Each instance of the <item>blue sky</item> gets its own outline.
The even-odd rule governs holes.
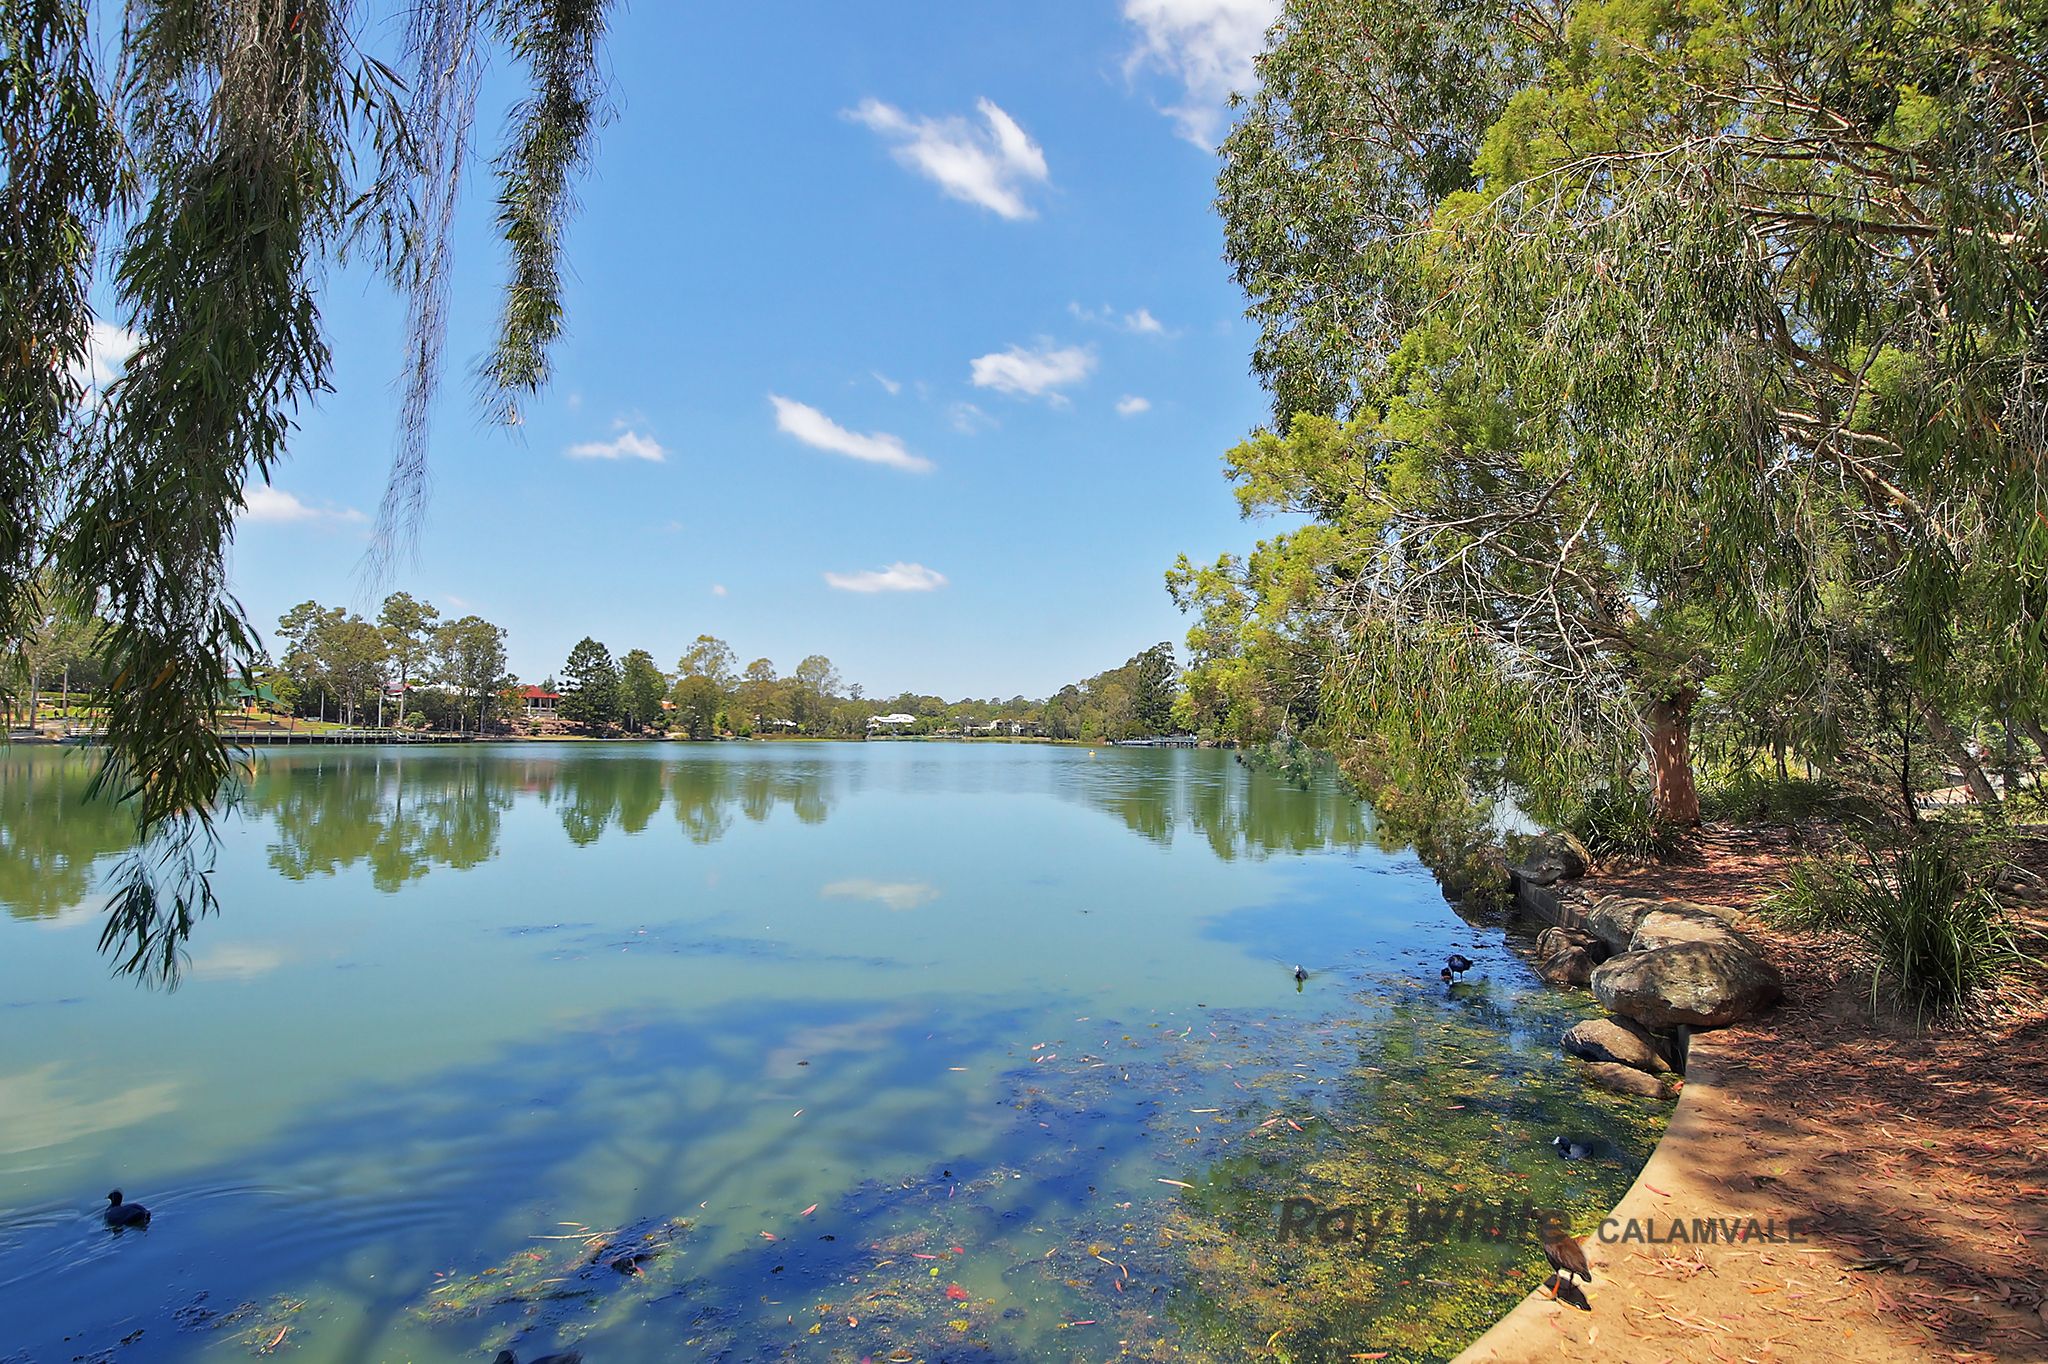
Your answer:
[[[492,238],[488,177],[471,177],[458,230],[448,376],[432,433],[433,502],[412,561],[392,581],[453,615],[474,611],[508,628],[512,668],[530,682],[556,670],[579,637],[650,650],[665,668],[703,631],[787,670],[819,651],[872,694],[1042,695],[1187,628],[1161,586],[1174,554],[1247,549],[1262,528],[1238,521],[1218,457],[1265,416],[1264,397],[1246,369],[1253,336],[1224,263],[1212,199],[1224,92],[1243,79],[1272,0],[1147,0],[1078,4],[685,6],[641,0],[619,9],[607,57],[617,116],[604,131],[570,236],[569,328],[553,385],[514,433],[480,424],[466,377],[493,323],[503,256]],[[401,308],[376,282],[343,271],[324,293],[338,389],[309,414],[270,490],[254,493],[234,550],[235,588],[260,626],[304,598],[375,610],[356,573],[392,453]],[[487,83],[478,127],[487,154],[514,89],[500,72]]]

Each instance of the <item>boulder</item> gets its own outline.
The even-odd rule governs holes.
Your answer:
[[[1536,956],[1538,960],[1544,960],[1571,946],[1585,950],[1596,963],[1603,961],[1610,955],[1605,943],[1585,929],[1562,926],[1553,926],[1543,929],[1536,941]]]
[[[1628,951],[1638,922],[1646,914],[1660,905],[1658,901],[1609,895],[1595,900],[1584,916],[1583,927],[1602,940],[1614,954]]]
[[[1592,955],[1582,947],[1567,946],[1541,959],[1537,969],[1542,979],[1553,985],[1582,987],[1588,984],[1596,968],[1597,964]]]
[[[1576,879],[1585,876],[1593,858],[1582,842],[1568,832],[1554,831],[1546,833],[1539,838],[1528,855],[1531,859],[1554,863],[1561,868],[1563,876],[1569,879]]]
[[[1514,836],[1506,840],[1508,854],[1519,872],[1537,885],[1551,885],[1560,880],[1576,879],[1585,875],[1591,862],[1591,855],[1580,841],[1567,832],[1547,832],[1543,834]]]
[[[1565,1032],[1561,1041],[1565,1052],[1591,1061],[1616,1063],[1653,1074],[1660,1074],[1670,1069],[1662,1046],[1654,1036],[1631,1020],[1612,1018],[1582,1021]]]
[[[1667,1098],[1671,1092],[1669,1085],[1659,1078],[1628,1066],[1611,1062],[1586,1062],[1582,1067],[1584,1078],[1591,1084],[1615,1092],[1653,1098]]]
[[[1590,983],[1597,998],[1608,1010],[1654,1028],[1681,1026],[1720,1028],[1775,1002],[1782,995],[1782,979],[1775,968],[1743,944],[1730,939],[1722,941],[1688,941],[1616,957],[1594,969]]]
[[[1729,915],[1706,906],[1673,901],[1652,907],[1638,918],[1627,950],[1641,952],[1688,942],[1709,942],[1732,943],[1756,955],[1761,954],[1754,942],[1732,925]]]

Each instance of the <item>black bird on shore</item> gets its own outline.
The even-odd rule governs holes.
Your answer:
[[[1440,978],[1444,984],[1448,987],[1453,984],[1453,971],[1447,966],[1440,971]]]
[[[1573,1238],[1561,1216],[1553,1215],[1544,1220],[1541,1242],[1544,1254],[1554,1271],[1548,1282],[1551,1299],[1555,1300],[1564,1287],[1567,1276],[1590,1281],[1593,1276],[1583,1247],[1577,1239]]]
[[[152,1215],[148,1208],[140,1204],[124,1202],[124,1196],[118,1188],[107,1195],[109,1206],[104,1210],[103,1219],[107,1225],[118,1228],[124,1227],[147,1226]]]
[[[1447,958],[1446,965],[1447,970],[1460,976],[1472,969],[1476,963],[1468,957],[1458,953],[1453,953]]]
[[[583,1356],[578,1351],[566,1351],[537,1357],[529,1364],[582,1364]],[[492,1364],[519,1364],[517,1357],[509,1350],[500,1350]]]
[[[1558,1151],[1561,1157],[1567,1160],[1581,1160],[1589,1158],[1593,1153],[1592,1145],[1571,1140],[1560,1134],[1551,1143]]]

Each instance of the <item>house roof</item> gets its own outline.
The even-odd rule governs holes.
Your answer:
[[[546,690],[536,685],[528,685],[521,690],[520,695],[523,699],[534,700],[551,699],[560,700],[559,693]]]

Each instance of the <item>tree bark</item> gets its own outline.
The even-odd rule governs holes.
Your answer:
[[[2048,758],[2048,733],[2038,720],[2025,716],[2015,716],[2015,722],[2033,742],[2042,758]]]
[[[1657,700],[1648,707],[1645,714],[1654,816],[1661,822],[1691,827],[1700,823],[1700,806],[1689,749],[1692,712],[1697,693],[1687,691]]]
[[[1986,805],[1997,805],[1999,797],[1989,778],[1940,710],[1924,698],[1918,698],[1923,721],[1935,746],[1958,766],[1973,800]]]

